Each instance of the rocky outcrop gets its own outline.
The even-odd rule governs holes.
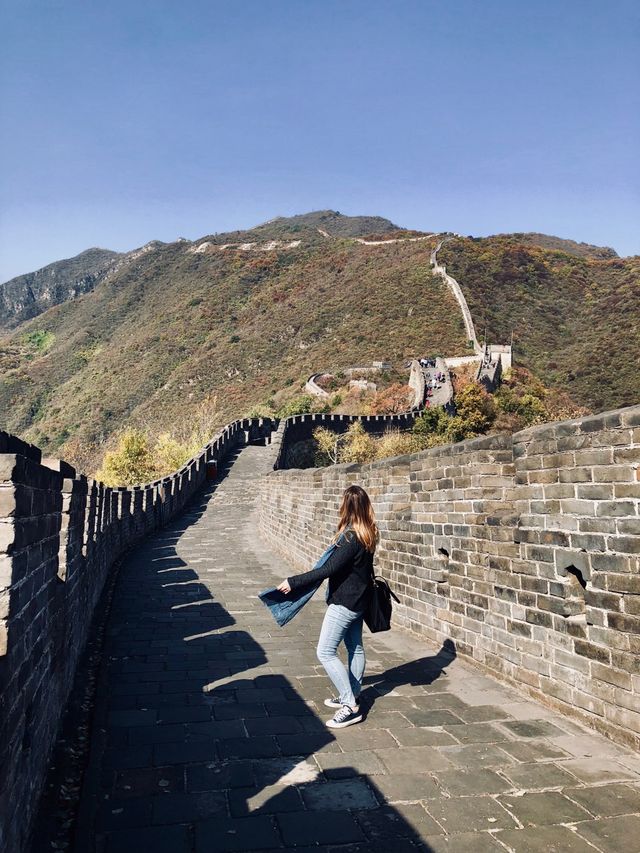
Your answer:
[[[97,248],[92,248],[72,258],[55,262],[36,271],[13,278],[0,286],[0,330],[8,330],[42,313],[51,307],[93,290],[97,284],[115,265],[122,255],[113,251]]]

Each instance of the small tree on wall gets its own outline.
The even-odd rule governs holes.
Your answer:
[[[337,464],[339,455],[339,440],[341,436],[324,427],[317,427],[312,434],[317,446],[316,455],[316,465],[321,466],[329,464]]]
[[[342,434],[337,434],[330,430],[323,427],[316,428],[313,433],[313,437],[316,442],[316,465],[320,467],[333,464],[349,462],[362,463],[373,460],[376,456],[376,442],[374,438],[367,434],[361,423],[356,421],[351,424],[346,432]]]

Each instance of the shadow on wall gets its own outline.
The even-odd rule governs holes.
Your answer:
[[[177,553],[176,545],[203,512],[219,481],[195,509],[130,555],[119,577],[109,625],[95,719],[93,746],[85,781],[75,844],[76,853],[141,849],[169,850],[175,853],[195,849],[248,851],[321,845],[326,850],[345,843],[362,844],[352,850],[381,852],[432,849],[422,840],[425,835],[443,832],[419,805],[391,806],[371,777],[359,772],[342,753],[336,738],[286,676],[277,672],[281,653],[310,664],[313,651],[294,648],[294,637],[279,639],[282,648],[269,653],[248,631],[236,629],[236,619]],[[377,698],[404,684],[429,684],[438,679],[456,654],[449,640],[438,653],[367,678],[365,706],[370,710]],[[60,814],[50,802],[50,815],[43,815],[33,853],[51,849],[51,842],[65,840]],[[268,635],[272,617],[257,604],[250,616],[252,627]],[[322,771],[311,756],[321,754]],[[425,786],[434,786],[425,775]]]

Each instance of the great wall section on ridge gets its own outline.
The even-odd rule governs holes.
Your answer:
[[[365,465],[338,465],[326,469],[273,471],[256,477],[262,538],[294,565],[308,565],[330,538],[340,495],[349,481],[362,483],[372,498],[382,534],[376,571],[388,578],[401,599],[396,618],[405,629],[431,642],[453,641],[460,655],[549,706],[633,749],[640,749],[640,405],[585,418],[532,428],[513,435],[494,435]],[[0,764],[2,768],[0,849],[19,852],[32,826],[60,721],[100,597],[121,556],[176,517],[238,447],[263,445],[280,469],[289,446],[307,437],[321,423],[339,432],[357,417],[369,432],[381,432],[387,425],[410,427],[422,407],[417,405],[407,414],[382,416],[298,415],[279,422],[265,417],[231,422],[178,472],[148,484],[114,490],[81,475],[63,461],[43,460],[39,449],[0,431]],[[470,324],[469,331],[480,369],[486,354]],[[510,357],[510,350],[489,346],[492,364]],[[434,271],[450,278],[437,262],[436,249],[432,256]]]
[[[394,238],[383,240],[368,240],[361,238],[353,238],[358,244],[366,246],[382,246],[406,242],[418,242],[435,239],[437,243],[430,252],[430,265],[434,274],[439,276],[451,291],[460,309],[468,342],[473,350],[473,355],[437,358],[436,370],[443,375],[447,393],[440,393],[438,399],[431,401],[431,405],[448,407],[454,398],[450,370],[456,367],[477,365],[475,380],[492,391],[499,383],[504,372],[512,367],[512,345],[479,344],[472,316],[460,284],[447,271],[446,266],[438,262],[437,255],[446,241],[461,236],[452,234],[430,234],[425,236],[406,238]],[[426,370],[421,371],[420,362],[415,358],[411,361],[409,385],[414,392],[412,411],[423,408],[426,403],[425,387],[436,386]],[[310,375],[305,386],[306,392],[321,399],[328,400],[330,396],[318,383],[325,376],[332,376],[330,372],[324,371]],[[374,362],[372,366],[350,369],[364,372],[382,368],[383,362]],[[330,235],[326,231],[318,230],[324,237],[330,239]]]

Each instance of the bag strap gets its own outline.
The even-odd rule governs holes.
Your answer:
[[[391,596],[398,604],[400,601],[396,594],[393,591],[389,585],[388,581],[384,577],[373,574],[373,580],[374,586],[376,581],[380,581],[381,583],[385,585]]]

